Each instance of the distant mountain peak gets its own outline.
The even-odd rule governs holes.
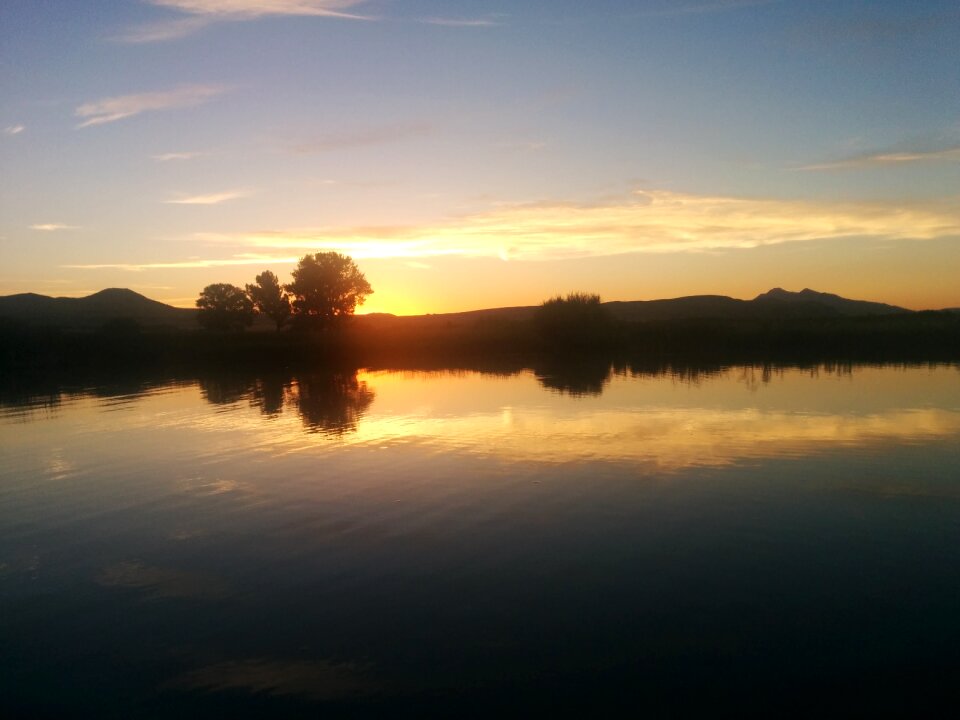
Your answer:
[[[796,294],[788,291],[787,291],[780,287],[775,287],[765,293],[762,293],[753,299],[760,300],[766,298],[785,298]]]
[[[0,317],[7,317],[26,323],[70,328],[77,327],[96,328],[114,319],[132,319],[146,326],[154,325],[195,327],[195,310],[175,308],[126,288],[108,288],[85,297],[51,297],[30,293],[0,297]]]
[[[127,298],[136,296],[137,297],[146,297],[128,288],[106,288],[86,297],[122,297]]]
[[[846,315],[864,314],[869,315],[908,312],[903,308],[882,303],[848,299],[835,294],[821,292],[806,288],[798,292],[787,291],[780,287],[776,287],[755,297],[753,302],[802,303],[811,307],[818,305]]]

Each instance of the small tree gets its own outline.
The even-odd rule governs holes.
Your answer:
[[[256,283],[246,285],[246,291],[257,311],[265,315],[274,321],[278,332],[290,316],[291,308],[288,296],[281,287],[275,274],[268,270],[256,276]]]
[[[372,294],[373,290],[363,274],[350,257],[334,252],[325,252],[304,256],[292,273],[293,282],[284,287],[292,294],[295,317],[307,326],[326,327],[353,314],[357,305],[363,304],[367,295]]]
[[[253,317],[253,303],[242,288],[227,283],[219,283],[206,286],[201,293],[196,302],[199,323],[208,330],[241,330],[252,323]]]

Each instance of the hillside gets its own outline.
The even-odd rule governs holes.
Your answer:
[[[874,316],[911,313],[906,309],[881,303],[847,299],[837,295],[805,289],[797,293],[775,288],[748,301],[723,296],[705,295],[646,301],[618,301],[603,303],[615,319],[631,322],[663,322],[699,319],[739,319],[816,318]],[[83,298],[55,298],[29,293],[0,297],[0,318],[21,324],[74,329],[96,329],[119,319],[135,320],[143,328],[167,327],[192,330],[197,328],[196,310],[176,308],[145,297],[129,289],[110,288]],[[388,326],[446,326],[461,327],[482,324],[523,322],[533,317],[536,306],[521,306],[463,312],[401,317],[380,313],[357,317],[358,326],[374,328]]]
[[[30,293],[0,297],[0,318],[23,324],[76,329],[96,329],[111,321],[124,320],[133,320],[145,328],[155,327],[196,328],[196,310],[176,308],[148,298],[129,289],[109,288],[83,298],[51,297]]]

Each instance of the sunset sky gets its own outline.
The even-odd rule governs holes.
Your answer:
[[[612,301],[717,293],[746,299],[774,287],[818,290],[919,308],[960,306],[960,4],[955,0],[592,0],[35,0],[0,4],[0,294],[86,295],[106,287],[127,287],[167,303],[190,307],[204,285],[216,282],[246,283],[266,268],[286,281],[300,255],[334,249],[354,257],[376,291],[361,310],[405,314],[533,304],[559,292],[590,291]]]

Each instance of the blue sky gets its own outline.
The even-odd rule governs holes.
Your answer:
[[[205,284],[246,281],[267,267],[286,279],[299,255],[333,249],[353,255],[375,289],[365,309],[408,313],[535,303],[557,292],[593,291],[608,299],[639,299],[713,292],[748,298],[773,286],[807,287],[917,307],[960,306],[960,6],[955,2],[697,0],[614,2],[418,2],[411,0],[91,0],[5,4],[0,11],[0,255],[0,295],[27,291],[79,296],[106,287],[128,287],[165,302],[189,306]]]

